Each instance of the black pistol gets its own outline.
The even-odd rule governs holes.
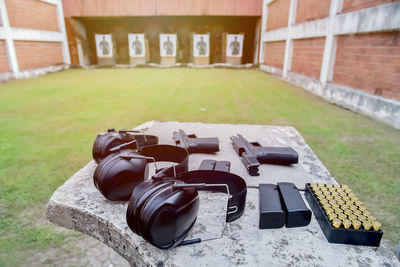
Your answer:
[[[211,153],[218,152],[219,150],[219,141],[217,137],[203,138],[197,138],[195,134],[187,135],[186,135],[184,131],[180,129],[178,132],[173,132],[173,138],[175,142],[176,145],[187,149],[189,153]]]
[[[261,163],[278,164],[283,165],[287,165],[291,164],[298,163],[298,154],[295,150],[290,147],[262,147],[259,143],[255,142],[249,143],[242,135],[238,134],[237,136],[232,136],[231,138],[233,146],[235,150],[241,159],[243,163],[247,169],[248,173],[252,176],[259,176],[258,168]]]

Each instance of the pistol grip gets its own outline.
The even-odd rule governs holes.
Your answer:
[[[259,170],[258,168],[260,164],[256,157],[247,153],[248,152],[243,152],[241,156],[242,163],[244,164],[247,169],[248,173],[252,176],[259,176]]]

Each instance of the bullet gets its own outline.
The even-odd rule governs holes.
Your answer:
[[[349,208],[349,209],[353,211],[358,209],[358,207],[354,205],[350,205]]]
[[[341,206],[345,204],[346,203],[342,200],[340,200],[336,199],[337,204]]]
[[[334,199],[332,195],[329,195],[325,196],[325,198],[329,200]]]
[[[334,199],[336,200],[340,200],[344,201],[342,197],[339,195],[334,195]]]
[[[337,219],[337,215],[333,213],[329,214],[328,217],[329,221],[331,221],[331,222],[335,219]]]
[[[320,195],[324,193],[320,190],[318,189],[313,189],[314,196],[315,195]]]
[[[357,205],[359,207],[364,205],[364,203],[358,200],[359,201],[355,201],[355,205]]]
[[[345,214],[348,216],[353,215],[353,211],[348,209],[345,209],[344,211],[344,215]],[[355,214],[354,216],[356,217]]]
[[[334,209],[339,209],[340,207],[340,205],[336,203],[333,203],[329,202],[331,203],[331,207]]]
[[[353,220],[351,221],[355,220],[358,220],[358,217],[356,215],[352,214],[350,214],[349,216],[348,214],[348,219]]]
[[[328,191],[323,191],[323,195],[326,196],[328,196],[332,194]]]
[[[358,216],[358,215],[362,215],[362,212],[361,211],[357,209],[358,210],[354,210],[353,213],[354,214]]]
[[[343,213],[336,213],[338,214],[338,218],[341,220],[343,220],[347,219],[347,215],[346,215]]]
[[[331,208],[324,208],[325,213],[327,214],[334,213],[334,210]]]
[[[371,229],[372,225],[372,223],[368,221],[364,221],[366,222],[362,222],[363,228],[368,231],[369,230]]]
[[[323,205],[327,203],[329,203],[327,199],[323,198],[324,199],[320,199],[320,201],[319,201],[321,205]]]
[[[322,206],[325,211],[328,209],[332,209],[331,205],[328,203],[327,203]]]
[[[337,204],[336,200],[332,198],[328,200],[331,205],[333,204]]]
[[[339,184],[334,184],[333,187],[337,190],[341,189],[341,185]]]
[[[335,213],[338,214],[344,214],[344,211],[340,208],[334,208]]]
[[[352,190],[349,188],[343,188],[343,191],[347,193],[352,193]]]
[[[345,195],[343,195],[345,196],[341,195],[343,200],[346,201],[346,202],[351,200],[351,198],[349,196]]]
[[[351,198],[351,200],[355,202],[358,201],[357,195],[356,197],[353,193],[352,195],[350,194],[347,195]]]
[[[381,224],[380,222],[376,221],[375,220],[372,224],[372,226],[374,230],[375,231],[379,231],[380,230],[382,225]]]
[[[364,212],[363,210],[363,215],[368,216],[372,216],[371,212],[369,210],[365,210]]]
[[[333,219],[332,224],[333,227],[336,228],[340,228],[341,224],[341,220],[339,219]]]
[[[342,222],[345,229],[349,229],[351,227],[352,223],[350,220],[346,219],[345,218]]]
[[[366,206],[365,205],[362,205],[358,206],[358,209],[364,212],[366,210],[367,210]]]
[[[330,193],[332,194],[330,195],[335,196],[339,196],[339,193],[335,191]]]
[[[344,211],[348,210],[351,211],[349,207],[349,206],[344,203],[344,204],[341,205],[341,209],[345,210]]]
[[[361,222],[368,221],[366,216],[362,215],[358,215],[357,218],[358,216],[358,220],[363,221]]]
[[[352,220],[352,225],[354,229],[358,230],[361,226],[361,222],[358,220]]]

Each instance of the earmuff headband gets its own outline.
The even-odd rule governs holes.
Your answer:
[[[188,170],[188,160],[189,154],[187,150],[183,148],[177,146],[167,145],[152,145],[141,148],[141,154],[147,157],[152,158],[157,162],[161,161],[172,162],[178,163],[177,165],[166,168],[161,170],[157,170],[157,173],[153,177],[153,179],[168,177],[173,177],[177,174],[189,171]]]
[[[247,190],[246,182],[239,176],[231,173],[213,170],[196,170],[194,171],[180,173],[177,178],[186,184],[177,184],[173,186],[176,188],[186,188],[190,187],[205,191],[214,191],[231,194],[228,202],[228,206],[226,218],[226,222],[231,222],[241,217],[244,212]]]

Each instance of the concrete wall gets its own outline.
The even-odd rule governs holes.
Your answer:
[[[261,37],[260,61],[261,69],[274,74],[280,75],[285,79],[302,87],[330,101],[350,109],[370,116],[400,129],[400,1],[372,0],[331,0],[327,1],[307,0],[264,0],[263,11],[263,27]],[[276,64],[277,60],[271,60],[271,54],[276,50],[276,43],[285,44],[283,65]],[[285,24],[281,14],[287,14]],[[278,57],[282,57],[281,49]],[[283,8],[278,12],[277,7]],[[273,22],[276,17],[280,18]]]
[[[67,67],[67,65],[60,67],[63,64],[69,64],[70,60],[65,31],[65,27],[61,0],[0,0],[0,81],[5,81],[10,79],[30,77]]]

